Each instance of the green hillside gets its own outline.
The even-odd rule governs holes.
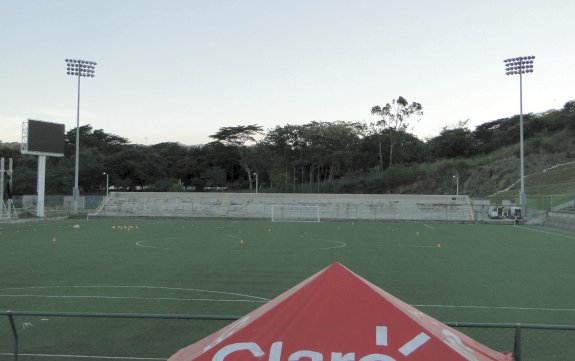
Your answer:
[[[426,193],[427,189],[431,193],[449,193],[453,191],[454,185],[453,175],[460,175],[460,193],[478,197],[489,197],[495,199],[502,197],[516,196],[519,191],[520,167],[519,144],[510,146],[502,148],[490,154],[455,160],[422,164],[420,168],[427,169],[426,173],[435,177],[435,182],[421,181],[415,183],[417,193]],[[550,195],[575,194],[575,148],[573,144],[574,137],[571,132],[564,131],[550,136],[544,135],[525,142],[525,181],[526,193],[533,195]],[[437,184],[446,179],[447,187]],[[436,186],[426,189],[425,185],[430,183]]]

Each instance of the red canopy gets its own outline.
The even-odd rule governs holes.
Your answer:
[[[182,349],[171,357],[169,361],[388,361],[449,361],[453,360],[484,361],[490,360],[513,361],[513,357],[494,351],[459,332],[426,315],[358,276],[339,263],[335,263],[237,321],[196,343]]]

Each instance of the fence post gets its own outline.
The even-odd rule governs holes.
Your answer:
[[[10,314],[8,316],[9,318],[14,340],[14,361],[18,361],[19,346],[19,342],[18,335],[13,316],[14,315]]]
[[[515,338],[514,349],[513,354],[515,361],[521,361],[521,325],[517,323],[515,330]]]

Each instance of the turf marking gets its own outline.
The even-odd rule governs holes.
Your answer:
[[[6,288],[0,289],[0,291],[16,290],[39,289],[45,289],[80,288],[127,288],[154,289],[165,290],[190,292],[199,292],[210,293],[229,296],[235,296],[244,297],[249,299],[253,299],[254,302],[262,301],[266,302],[270,300],[269,299],[257,296],[250,295],[230,292],[225,292],[221,291],[200,289],[188,288],[161,287],[153,286],[121,286],[99,285],[92,286],[37,286],[14,288]]]
[[[320,250],[326,250],[340,248],[345,247],[348,245],[344,242],[332,240],[320,239],[311,239],[317,241],[330,242],[335,244],[337,245],[329,247],[317,248]]]
[[[229,224],[220,226],[216,226],[216,229],[223,229],[232,227],[236,224],[240,222],[236,220],[237,221],[233,221]]]
[[[488,310],[495,309],[508,310],[531,311],[538,311],[561,312],[575,312],[575,309],[569,308],[547,308],[525,307],[499,306],[489,306],[467,305],[426,305],[424,304],[420,305],[416,305],[414,304],[410,306],[417,307],[444,308],[453,308],[476,309],[490,309]]]
[[[567,238],[571,239],[575,239],[575,236],[568,235],[559,233],[542,230],[529,227],[520,227],[520,228],[531,231],[542,233],[555,236]]]
[[[165,297],[159,298],[147,297],[101,296],[85,296],[31,295],[5,295],[0,294],[0,297],[30,297],[53,298],[90,298],[113,299],[159,300],[188,301],[232,302],[254,302],[263,303],[269,301],[269,299],[261,297],[243,294],[209,290],[164,287],[146,286],[38,286],[36,287],[6,288],[0,290],[0,291],[13,290],[36,289],[76,288],[132,288],[155,289],[172,290],[191,291],[231,295],[249,298],[248,300],[234,299],[217,299],[171,298]],[[412,304],[413,307],[446,308],[479,309],[495,309],[508,310],[531,311],[566,312],[575,312],[575,308],[551,308],[529,307],[497,306],[463,305],[416,304]]]
[[[436,230],[434,228],[426,224],[423,224],[424,226],[432,230]]]
[[[165,361],[167,358],[160,358],[138,357],[133,357],[111,356],[103,356],[81,355],[68,355],[46,354],[25,354],[19,353],[19,356],[33,357],[56,358],[69,358],[92,359],[97,359],[120,360],[160,360]],[[13,353],[0,353],[0,355],[5,356],[13,356]]]
[[[45,295],[37,294],[39,295],[31,294],[3,294],[5,295],[0,295],[0,297],[24,297],[47,298],[60,298],[83,299],[116,299],[139,300],[148,300],[167,301],[210,302],[250,302],[263,303],[268,302],[263,300],[257,300],[225,299],[196,298],[182,298],[160,297],[147,297],[125,296],[96,296],[74,295]]]
[[[135,243],[136,245],[137,246],[145,248],[161,249],[166,250],[171,250],[178,249],[180,248],[175,248],[159,247],[147,245],[142,244],[142,243],[147,242],[152,242],[150,241],[139,241]]]
[[[397,247],[404,248],[437,248],[437,246],[429,245],[400,245]]]

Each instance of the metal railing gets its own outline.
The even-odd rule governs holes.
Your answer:
[[[518,324],[508,323],[475,323],[445,322],[446,325],[457,329],[489,347],[502,351],[512,351],[515,361],[565,361],[574,359],[575,351],[575,326],[565,325]],[[17,311],[0,311],[0,316],[6,316],[9,320],[13,341],[13,360],[18,361],[20,352],[19,336],[15,320],[16,317],[60,317],[93,318],[138,319],[187,320],[232,321],[239,319],[243,316],[227,315],[205,315],[171,314],[119,313],[53,312]],[[553,332],[553,336],[548,335]]]
[[[0,316],[7,316],[9,321],[12,334],[14,347],[13,352],[13,360],[18,361],[20,350],[19,336],[14,318],[23,316],[42,317],[70,317],[93,318],[140,319],[152,319],[175,320],[217,320],[224,321],[228,320],[232,321],[240,318],[243,316],[225,315],[198,315],[176,314],[156,314],[134,313],[96,313],[74,312],[47,312],[25,311],[0,311]]]

